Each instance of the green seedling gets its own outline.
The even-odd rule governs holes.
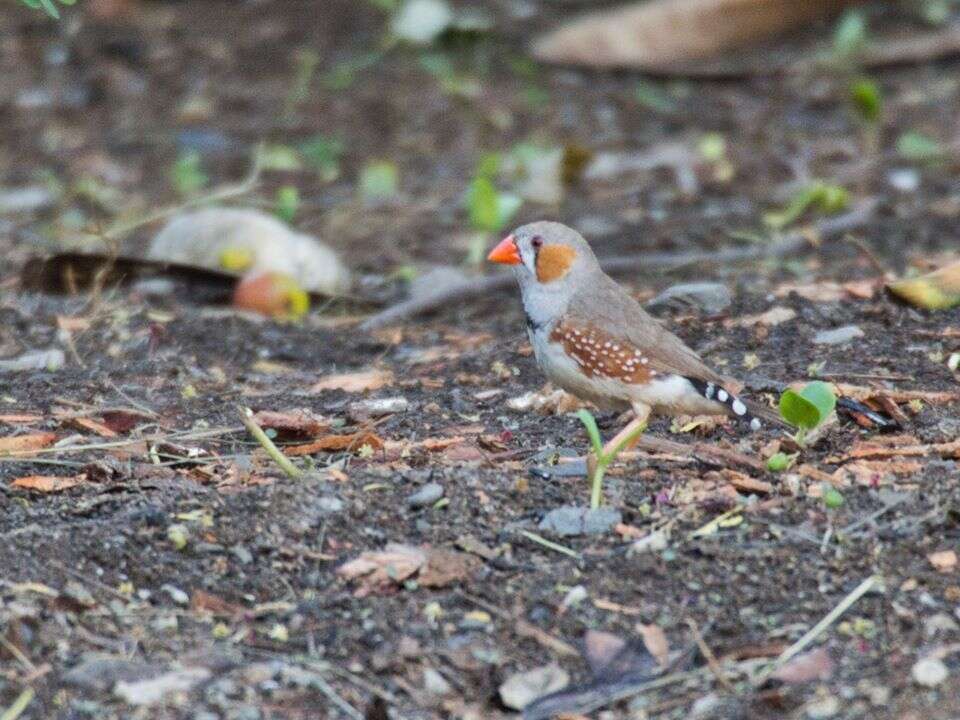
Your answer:
[[[286,185],[278,188],[276,195],[274,212],[283,222],[291,223],[294,219],[299,209],[300,203],[300,196],[297,186]]]
[[[781,472],[787,470],[795,463],[797,456],[796,454],[787,454],[782,452],[778,452],[771,456],[767,461],[767,469],[772,472]]]
[[[320,135],[316,135],[299,146],[299,152],[308,166],[316,172],[320,180],[324,182],[331,182],[337,179],[340,173],[340,159],[345,149],[343,142],[338,139]]]
[[[661,114],[668,114],[677,111],[677,104],[673,96],[659,84],[641,79],[637,82],[634,95],[638,103],[645,108]]]
[[[496,154],[487,154],[481,160],[468,190],[466,199],[470,223],[474,230],[485,233],[496,233],[502,231],[520,208],[522,201],[518,196],[497,190],[494,180],[499,171],[500,157]]]
[[[833,43],[833,52],[835,61],[839,64],[848,64],[854,61],[864,50],[868,43],[868,29],[865,15],[861,11],[852,10],[843,15],[835,29]]]
[[[582,409],[578,411],[577,416],[585,427],[591,443],[595,460],[595,466],[592,470],[592,475],[589,479],[591,483],[591,498],[590,505],[591,509],[598,509],[602,502],[602,483],[606,468],[628,445],[636,440],[645,431],[646,425],[640,426],[607,453],[604,453],[603,444],[595,418],[589,411]]]
[[[398,191],[399,181],[399,171],[395,163],[387,161],[378,161],[366,165],[361,172],[359,183],[361,197],[364,201],[372,203],[389,199],[395,197]]]
[[[844,496],[836,489],[831,487],[823,491],[822,500],[826,508],[830,510],[836,510],[844,504]]]
[[[798,428],[795,438],[796,442],[802,446],[807,433],[822,424],[833,411],[836,404],[836,398],[830,385],[821,381],[814,381],[809,383],[799,392],[789,389],[782,393],[779,404],[779,410],[782,417],[785,421]]]
[[[263,145],[260,156],[261,168],[264,171],[287,172],[295,172],[301,170],[302,166],[302,162],[296,149],[287,145],[278,144],[274,145]]]
[[[928,162],[940,160],[944,155],[944,149],[937,140],[916,131],[907,131],[898,138],[896,146],[898,154],[905,160],[920,162]]]
[[[815,208],[827,214],[837,214],[848,207],[850,199],[849,192],[841,186],[816,180],[799,191],[795,195],[784,209],[778,212],[771,212],[764,215],[764,222],[770,227],[776,230],[781,230],[795,222],[809,210]]]
[[[59,10],[54,0],[20,0],[26,5],[34,9],[41,9],[54,18],[59,19],[60,15]],[[75,4],[76,0],[56,0],[61,4],[67,6],[71,6]]]
[[[170,170],[170,180],[176,192],[183,197],[194,196],[209,184],[209,178],[203,170],[201,155],[196,151],[187,151],[180,154]]]
[[[871,125],[876,123],[881,116],[883,103],[881,90],[877,82],[869,78],[861,78],[854,81],[850,87],[850,99],[857,116],[864,122]]]

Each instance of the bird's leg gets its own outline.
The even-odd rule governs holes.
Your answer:
[[[647,404],[635,403],[633,407],[635,416],[626,426],[604,445],[603,451],[606,456],[625,439],[642,427],[646,425],[652,409]],[[623,449],[629,449],[635,446],[641,434],[637,434]]]
[[[645,426],[649,418],[651,411],[650,406],[636,402],[633,407],[635,416],[626,426],[604,445],[603,452],[605,456],[614,450],[624,439],[629,437],[640,428]],[[588,477],[593,477],[597,464],[597,458],[595,453],[591,452],[586,456]],[[638,433],[623,449],[632,448],[639,441],[640,433]]]

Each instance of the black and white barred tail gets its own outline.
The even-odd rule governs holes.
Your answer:
[[[762,425],[761,419],[756,415],[761,414],[756,407],[748,404],[722,387],[715,383],[692,378],[686,378],[703,397],[726,406],[732,415],[748,423],[751,431],[758,431]]]

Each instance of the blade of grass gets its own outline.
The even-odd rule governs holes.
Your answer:
[[[0,715],[0,720],[15,720],[20,717],[35,697],[35,691],[30,687],[26,687],[9,708]]]
[[[277,447],[253,419],[251,409],[243,407],[238,407],[239,414],[242,422],[245,427],[264,449],[270,457],[287,476],[294,479],[301,477],[302,473]]]
[[[595,419],[591,413],[583,408],[577,411],[577,416],[585,427],[598,460],[602,454],[603,445],[598,426]]]
[[[549,549],[568,556],[575,559],[580,559],[580,554],[573,550],[557,543],[555,543],[535,533],[521,529],[520,534],[528,539]]]

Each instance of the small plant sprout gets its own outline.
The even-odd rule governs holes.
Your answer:
[[[769,471],[774,472],[781,472],[787,470],[795,463],[797,456],[796,454],[789,454],[782,452],[777,452],[768,459],[766,466]]]
[[[298,188],[292,185],[285,185],[278,188],[276,195],[274,213],[282,220],[287,223],[291,223],[294,219],[299,209],[300,203],[300,198]]]
[[[59,19],[60,15],[55,0],[21,0],[22,3],[34,9],[42,9],[51,17]],[[56,0],[61,4],[67,6],[71,6],[75,4],[76,0]]]
[[[622,451],[639,437],[645,429],[645,425],[637,428],[635,432],[625,438],[608,453],[604,453],[603,444],[595,418],[589,411],[582,409],[578,411],[577,416],[586,428],[593,450],[593,462],[588,462],[588,469],[591,485],[591,498],[590,505],[591,509],[598,509],[602,502],[602,483],[606,468]]]
[[[802,446],[807,433],[822,424],[833,411],[836,404],[836,398],[831,386],[827,383],[820,381],[813,381],[805,386],[800,392],[790,389],[786,390],[781,396],[779,404],[779,410],[782,417],[785,421],[798,428],[795,438],[796,442]]]
[[[836,214],[846,209],[850,200],[849,192],[841,186],[824,182],[820,180],[815,180],[796,193],[784,209],[780,211],[766,213],[763,220],[767,225],[775,230],[781,230],[797,221],[810,209],[816,209],[827,214]]]

